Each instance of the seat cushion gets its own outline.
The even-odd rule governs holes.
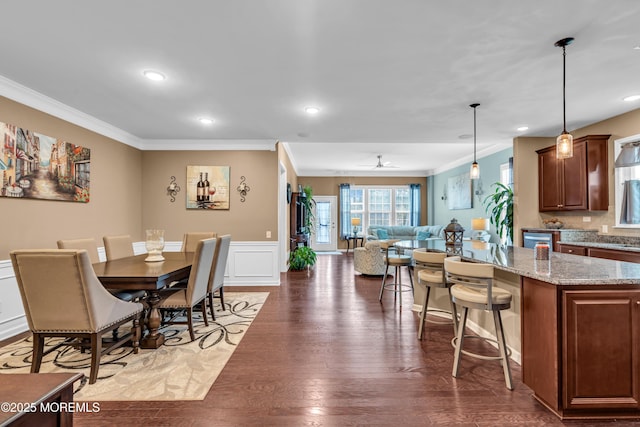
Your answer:
[[[451,287],[451,293],[452,297],[462,301],[466,301],[479,304],[488,304],[488,297],[486,288],[478,288],[460,284],[456,284]],[[492,288],[492,304],[504,304],[509,303],[512,299],[512,294],[506,290],[493,286]]]
[[[442,271],[435,271],[427,269],[422,270],[418,271],[418,281],[444,285],[443,275]]]
[[[411,263],[412,258],[410,256],[402,255],[390,255],[387,259],[386,257],[386,262],[390,265],[410,265]]]

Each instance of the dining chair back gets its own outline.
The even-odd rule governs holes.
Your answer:
[[[92,356],[89,383],[96,382],[101,355],[130,341],[132,342],[134,354],[138,352],[140,333],[139,317],[143,309],[143,304],[123,301],[113,296],[105,289],[96,276],[87,250],[33,249],[13,251],[10,254],[29,327],[33,335],[33,355],[31,369],[32,374],[39,372],[43,356],[63,345],[74,345],[82,348],[90,346]],[[133,320],[132,333],[121,338],[102,349],[102,338],[103,334]],[[67,339],[44,351],[44,341],[45,337],[63,337]]]
[[[217,299],[218,297],[220,299],[222,311],[225,311],[224,298],[224,278],[228,256],[230,245],[231,235],[227,234],[219,237],[213,262],[211,274],[207,291],[208,300],[212,318],[215,322],[215,317],[213,299],[217,290],[218,293]]]
[[[107,260],[114,260],[131,256],[134,256],[133,245],[132,239],[130,235],[119,235],[117,236],[104,236],[103,239],[105,250]]]
[[[182,248],[182,252],[194,252],[196,248],[197,243],[201,240],[211,238],[216,238],[216,232],[186,232],[183,237]]]
[[[57,245],[58,249],[83,249],[87,251],[92,264],[99,263],[100,261],[97,244],[95,239],[91,238],[81,238],[79,239],[74,239],[58,240]]]

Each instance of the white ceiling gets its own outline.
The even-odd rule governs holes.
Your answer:
[[[187,148],[229,146],[265,141],[286,141],[299,176],[423,175],[472,161],[473,110],[468,105],[477,101],[477,135],[478,157],[509,146],[516,135],[555,136],[562,130],[562,50],[553,44],[564,37],[575,37],[575,42],[567,48],[567,126],[570,130],[638,108],[639,102],[622,102],[622,98],[640,91],[640,18],[640,0],[473,0],[114,0],[99,2],[64,0],[2,0],[0,34],[0,95],[14,98],[6,82],[17,83],[91,117],[138,140],[145,148],[162,147],[165,139]],[[144,69],[160,70],[168,77],[163,83],[151,82],[141,77]],[[379,154],[396,168],[374,168]],[[320,113],[311,117],[302,110],[309,105],[319,106]],[[216,119],[213,125],[203,126],[196,119],[205,116]],[[515,131],[521,125],[529,126],[528,132]]]

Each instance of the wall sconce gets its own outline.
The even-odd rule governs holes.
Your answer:
[[[250,190],[250,187],[246,184],[245,180],[246,180],[245,176],[241,176],[241,181],[239,186],[237,187],[237,191],[240,193],[241,197],[240,201],[245,203],[245,199],[247,192],[251,191]]]
[[[167,188],[167,195],[171,197],[171,202],[175,202],[176,196],[176,194],[180,191],[180,187],[176,184],[176,180],[175,176],[171,176],[169,185]]]
[[[478,197],[478,201],[481,202],[482,197],[481,197],[484,193],[482,182],[482,181],[479,177],[476,181],[474,194]]]
[[[447,200],[447,184],[445,184],[443,188],[443,196],[442,194],[441,199],[445,204]]]

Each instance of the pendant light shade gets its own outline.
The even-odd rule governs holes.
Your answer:
[[[566,46],[573,42],[574,38],[569,37],[556,42],[554,46],[562,47],[563,53],[563,132],[557,137],[556,144],[556,158],[561,159],[573,157],[573,137],[566,129]]]
[[[470,179],[478,179],[480,175],[480,171],[479,166],[476,160],[476,108],[481,104],[475,103],[470,105],[474,110],[474,131],[473,135],[474,139],[474,153],[473,162],[470,169]]]

